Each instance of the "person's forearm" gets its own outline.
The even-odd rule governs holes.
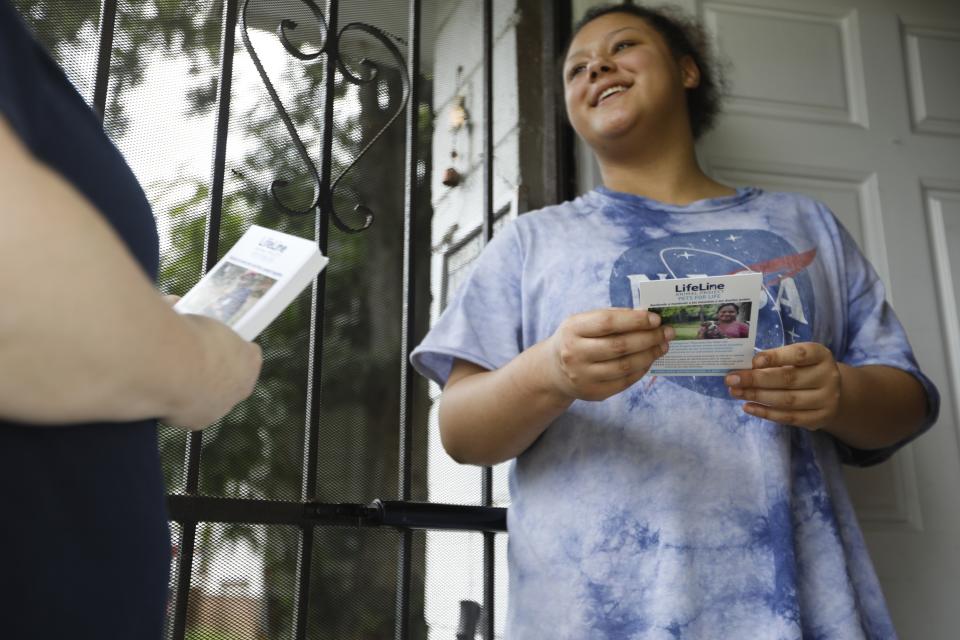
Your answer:
[[[848,445],[865,450],[882,448],[896,443],[913,434],[921,426],[926,414],[926,394],[924,388],[914,376],[893,367],[873,365],[854,367],[843,364],[838,364],[841,377],[839,413],[831,426],[823,429]]]
[[[456,461],[467,464],[490,465],[512,459],[528,448],[552,422],[570,406],[572,399],[564,396],[551,387],[544,373],[545,343],[540,343],[525,351],[502,368],[467,376],[444,390],[441,400],[440,415],[441,435],[445,449]]]
[[[204,368],[204,352],[190,325],[167,306],[114,232],[90,203],[61,177],[34,160],[0,120],[0,225],[0,306],[0,419],[36,424],[76,423],[97,420],[124,420],[162,416],[175,412]]]

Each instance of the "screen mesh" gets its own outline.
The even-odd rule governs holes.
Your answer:
[[[219,259],[252,223],[314,239],[317,178],[328,160],[337,225],[330,221],[317,376],[311,376],[312,291],[306,290],[258,339],[264,354],[263,373],[252,396],[203,433],[199,473],[202,495],[267,500],[367,503],[376,498],[396,499],[399,491],[402,341],[405,284],[417,293],[409,318],[421,336],[471,264],[460,242],[478,229],[482,219],[483,114],[481,3],[434,0],[424,2],[419,87],[415,235],[412,239],[417,268],[404,283],[405,152],[408,134],[401,99],[409,52],[407,3],[341,2],[339,24],[364,23],[346,29],[339,44],[344,66],[334,74],[331,157],[325,159],[322,143],[326,121],[325,55],[302,61],[289,54],[276,31],[285,19],[288,44],[310,58],[324,45],[325,29],[300,0],[250,0],[247,35],[297,134],[284,124],[237,26],[222,185],[212,178],[224,0],[119,0],[103,126],[138,176],[154,209],[161,242],[160,290],[183,296],[203,275],[206,227],[214,191],[222,186],[221,218],[216,234]],[[172,638],[177,598],[187,598],[187,638],[287,638],[293,633],[300,530],[292,526],[198,524],[193,566],[180,567],[185,527],[171,523],[173,563],[167,636]],[[343,527],[314,529],[306,636],[310,638],[394,638],[400,535],[397,531]],[[457,630],[460,600],[483,602],[483,557],[480,533],[413,533],[408,638],[451,638]],[[441,448],[435,414],[439,390],[416,376],[408,387],[413,396],[411,471],[413,499],[473,505],[481,504],[481,469],[455,464]],[[99,39],[100,0],[12,0],[88,101],[92,101]],[[495,89],[514,119],[495,117],[494,200],[498,228],[516,214],[516,110],[508,105],[516,76],[504,72],[511,63],[512,16],[500,10],[495,19]],[[187,432],[160,427],[161,455],[169,493],[185,493]],[[505,535],[496,537],[496,628],[501,631],[506,604]],[[315,486],[304,487],[308,421],[316,428]],[[494,469],[494,505],[508,505],[507,464]],[[469,121],[457,131],[451,127],[450,110],[462,103]],[[446,169],[457,168],[464,180],[454,187],[442,183]],[[190,592],[176,594],[176,576],[190,571]]]
[[[232,640],[253,640],[290,637],[293,624],[299,530],[293,527],[250,525],[229,525],[200,523],[198,527],[186,622],[186,638],[220,638]]]
[[[183,529],[179,522],[170,522],[170,529],[171,551],[171,569],[168,584],[168,594],[165,611],[166,610],[165,624],[163,636],[165,640],[173,640],[173,628],[174,614],[177,603],[178,596],[177,589],[177,579],[180,569],[180,562],[181,558]]]
[[[466,635],[468,640],[483,638],[484,618],[487,614],[482,610],[484,585],[483,554],[484,539],[482,534],[469,532],[431,532],[416,533],[414,538],[423,539],[425,546],[425,615],[429,631],[427,640],[444,640],[458,637],[458,630],[475,630],[475,636]],[[495,539],[494,598],[494,632],[497,639],[502,638],[506,614],[508,581],[506,570],[506,536],[498,535]],[[471,618],[471,609],[477,614],[475,626],[461,625]]]
[[[221,5],[213,0],[156,6],[130,0],[118,3],[104,127],[135,173],[152,206],[160,240],[161,264],[158,285],[163,292],[182,296],[197,282],[202,272],[204,222],[210,208],[210,176],[215,118],[214,110],[221,24]],[[169,492],[183,491],[186,434],[180,429],[160,428],[161,455]]]
[[[99,20],[101,4],[99,0],[75,0],[71,2],[59,2],[55,0],[12,0],[12,4],[17,8],[38,39],[65,71],[67,76],[84,98],[91,103],[93,98],[99,36]]]
[[[396,619],[395,600],[397,581],[398,553],[400,536],[396,531],[346,528],[316,528],[315,533],[307,637],[318,640],[388,640],[393,638]],[[421,624],[412,626],[415,631],[409,638],[423,638],[421,614]]]

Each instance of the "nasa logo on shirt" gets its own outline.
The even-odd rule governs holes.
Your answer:
[[[816,248],[799,252],[781,237],[765,230],[725,230],[677,234],[652,240],[624,252],[615,262],[610,278],[610,294],[611,306],[632,308],[632,296],[629,277],[641,276],[651,280],[726,275],[749,271],[762,271],[764,292],[758,315],[757,351],[811,340],[815,309],[813,287],[806,269],[816,257]],[[699,377],[672,377],[667,380],[702,394],[729,399],[722,377]]]

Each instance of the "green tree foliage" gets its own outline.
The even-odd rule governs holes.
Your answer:
[[[717,305],[690,305],[688,306],[677,306],[658,309],[657,312],[663,319],[665,323],[672,324],[683,324],[693,322],[700,322],[714,318],[716,314]]]
[[[218,54],[222,0],[150,0],[120,1],[117,5],[116,36],[112,50],[107,111],[111,118],[111,131],[119,135],[128,125],[121,100],[127,91],[143,82],[146,67],[151,57],[159,51],[172,52],[189,57],[192,63],[187,109],[194,113],[210,107],[216,92],[216,79],[202,74],[200,69]],[[27,23],[58,62],[67,67],[75,50],[91,43],[90,38],[98,33],[101,8],[101,0],[12,0]]]

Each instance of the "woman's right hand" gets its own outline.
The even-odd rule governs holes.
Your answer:
[[[645,375],[655,360],[667,353],[669,341],[676,336],[673,327],[660,327],[660,317],[652,312],[619,308],[588,311],[567,318],[548,341],[550,362],[549,373],[553,387],[566,398],[596,401],[603,400],[630,387]]]
[[[181,316],[198,339],[200,350],[198,354],[199,369],[189,376],[193,383],[185,390],[184,397],[177,407],[167,416],[160,418],[164,423],[194,430],[199,430],[223,417],[238,403],[251,395],[259,375],[262,363],[262,353],[259,345],[245,340],[226,325],[218,321],[201,315],[184,314]]]

